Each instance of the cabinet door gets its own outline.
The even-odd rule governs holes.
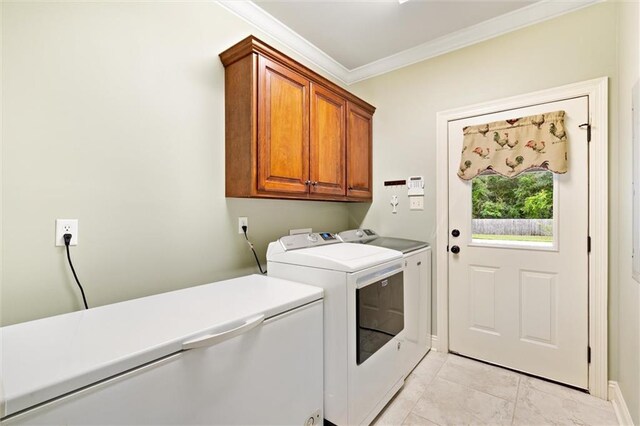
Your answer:
[[[311,83],[311,121],[310,168],[311,193],[336,195],[341,196],[346,195],[345,188],[345,147],[346,131],[345,118],[346,100],[321,86]]]
[[[308,193],[309,165],[309,80],[290,70],[260,56],[258,63],[258,138],[257,181],[258,191],[289,193]]]
[[[372,176],[371,172],[372,164],[372,114],[361,108],[348,102],[347,107],[347,196],[352,197],[372,199]]]

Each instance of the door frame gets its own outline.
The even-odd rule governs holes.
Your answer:
[[[608,395],[608,203],[595,200],[608,200],[608,77],[594,79],[530,93],[439,112],[436,117],[437,142],[436,147],[436,234],[435,253],[437,293],[437,351],[449,352],[449,288],[448,267],[449,257],[447,252],[449,224],[448,122],[497,112],[584,96],[589,96],[589,121],[592,127],[588,158],[589,162],[589,232],[591,239],[591,249],[588,260],[589,334],[588,338],[591,351],[591,362],[588,367],[589,381],[588,389],[592,395],[606,400]]]

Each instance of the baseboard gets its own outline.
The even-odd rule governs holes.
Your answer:
[[[435,351],[439,351],[438,338],[438,336],[436,335],[432,335],[431,338],[431,350]]]
[[[609,391],[608,394],[608,398],[611,402],[618,420],[618,424],[625,426],[633,426],[633,421],[619,386],[617,381],[609,381],[608,387]]]

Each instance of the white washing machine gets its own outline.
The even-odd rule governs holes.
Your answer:
[[[318,286],[324,288],[324,418],[337,425],[369,424],[374,419],[403,384],[406,373],[404,366],[405,303],[404,292],[404,260],[401,252],[384,248],[361,244],[342,243],[334,233],[314,233],[281,237],[278,241],[270,243],[267,253],[269,275]]]
[[[396,250],[403,253],[405,264],[405,273],[404,277],[405,289],[405,320],[406,369],[407,375],[431,349],[431,309],[432,303],[431,290],[431,250],[428,243],[415,240],[385,237],[381,237],[374,231],[370,229],[356,229],[340,232],[337,237],[345,242],[366,244]]]

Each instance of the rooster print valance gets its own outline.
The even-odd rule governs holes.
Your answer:
[[[549,113],[496,122],[475,126],[470,126],[463,129],[464,139],[458,176],[464,180],[470,180],[474,177],[486,171],[491,171],[506,177],[514,177],[527,170],[542,168],[560,174],[567,173],[567,138],[564,126],[565,111],[557,111]]]

